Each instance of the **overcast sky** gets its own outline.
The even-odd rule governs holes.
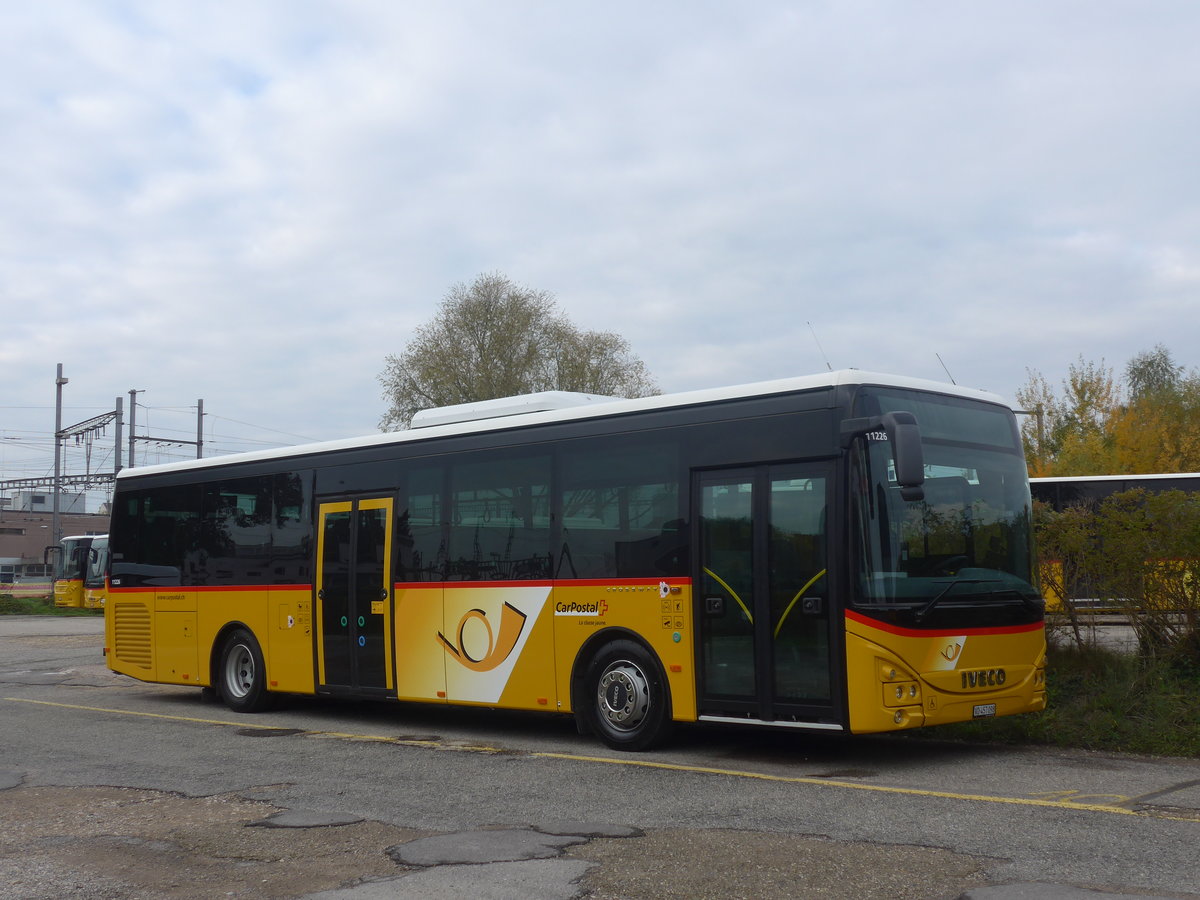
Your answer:
[[[1079,355],[1122,369],[1132,355],[1163,342],[1184,366],[1200,366],[1200,3],[1178,2],[689,2],[585,4],[506,2],[70,2],[50,0],[0,10],[0,479],[51,473],[55,364],[65,364],[64,426],[105,411],[135,387],[152,435],[195,437],[195,399],[203,397],[212,452],[373,433],[386,407],[377,376],[454,284],[491,271],[553,294],[576,326],[622,333],[668,392],[812,373],[832,364],[945,380],[941,359],[956,381],[1013,397],[1033,367],[1057,385]],[[93,469],[111,463],[111,431],[93,451]],[[143,449],[160,461],[193,452]]]

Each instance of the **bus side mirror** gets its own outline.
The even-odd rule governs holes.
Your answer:
[[[913,414],[902,410],[872,417],[844,420],[841,429],[842,445],[847,448],[854,437],[882,430],[891,446],[897,481],[904,501],[919,501],[923,499],[924,467],[920,428]]]
[[[919,501],[924,499],[924,464],[920,430],[915,418],[911,413],[899,411],[882,416],[884,429],[892,446],[897,478],[902,498],[907,501]]]

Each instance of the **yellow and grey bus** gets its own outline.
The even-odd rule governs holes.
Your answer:
[[[108,535],[96,535],[92,540],[88,555],[88,563],[83,583],[83,607],[90,609],[100,609],[105,606],[108,587],[109,561]]]
[[[1116,494],[1137,490],[1150,494],[1178,491],[1193,493],[1200,491],[1200,473],[1172,473],[1037,477],[1029,479],[1033,501],[1046,504],[1053,511],[1060,512],[1077,506],[1095,512],[1105,500]],[[1097,584],[1068,567],[1065,572],[1063,560],[1049,559],[1042,562],[1041,582],[1050,614],[1056,614],[1066,611],[1063,594],[1068,594],[1070,607],[1078,611],[1085,610],[1102,613],[1125,613],[1130,600],[1098,596]],[[1153,565],[1162,566],[1168,571],[1179,564],[1180,560],[1159,560]]]
[[[85,606],[85,589],[84,584],[88,568],[92,543],[96,536],[92,535],[76,535],[62,538],[57,545],[46,548],[44,556],[46,564],[52,567],[54,603],[57,607],[74,608],[81,608]]]
[[[325,695],[561,712],[614,748],[636,750],[657,744],[675,723],[700,721],[840,733],[877,732],[1037,710],[1045,707],[1043,602],[1033,585],[1030,493],[1015,417],[999,397],[955,386],[853,370],[746,386],[628,400],[556,392],[427,411],[408,430],[336,442],[124,470],[117,477],[110,534],[111,582],[106,614],[106,654],[111,669],[146,681],[212,688],[237,712],[262,710],[281,694]]]

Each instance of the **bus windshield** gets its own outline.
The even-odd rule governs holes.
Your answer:
[[[87,570],[85,580],[85,587],[92,588],[100,588],[105,586],[109,560],[108,542],[107,538],[100,537],[92,541],[89,552]]]
[[[901,409],[913,412],[922,431],[925,479],[923,500],[905,501],[897,484],[890,445],[880,434],[865,435],[855,440],[851,455],[850,516],[855,577],[852,601],[857,607],[906,607],[914,611],[916,625],[937,607],[996,602],[1040,609],[1040,595],[1032,583],[1032,539],[1031,506],[1025,466],[1010,413],[1002,408],[960,399],[891,391],[858,398],[872,415]]]
[[[53,577],[57,580],[82,580],[86,570],[90,541],[78,538],[64,538],[58,547],[52,549],[54,568]]]

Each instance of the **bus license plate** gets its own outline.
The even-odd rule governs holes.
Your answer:
[[[982,704],[973,706],[973,717],[977,718],[984,717],[994,717],[996,714],[996,704],[992,703],[990,704]]]

